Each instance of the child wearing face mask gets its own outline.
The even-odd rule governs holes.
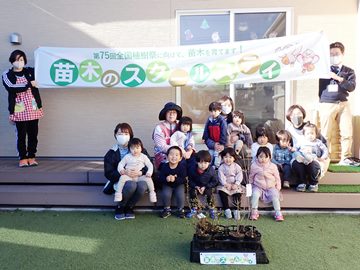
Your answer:
[[[10,122],[16,125],[17,133],[17,148],[19,155],[19,167],[37,166],[39,164],[35,159],[35,155],[37,151],[38,137],[38,127],[39,119],[43,117],[42,103],[35,79],[34,68],[24,66],[27,64],[27,58],[24,52],[20,50],[16,50],[11,53],[8,61],[12,64],[12,68],[2,74],[2,78],[3,84],[8,92],[8,99],[9,118]],[[26,146],[26,137],[28,143]]]
[[[194,137],[192,133],[192,120],[190,117],[184,116],[180,118],[179,123],[179,130],[173,133],[173,134],[170,138],[170,143],[172,146],[176,146],[180,147],[183,151],[184,157],[185,159],[189,159],[195,150],[195,142]]]
[[[234,109],[234,103],[231,97],[227,96],[222,96],[224,97],[220,98],[218,102],[221,104],[221,116],[225,119],[227,124],[232,123],[232,113]]]
[[[321,166],[319,162],[328,159],[328,149],[317,137],[318,130],[315,124],[307,123],[303,128],[304,135],[296,150],[294,154],[294,159],[295,159],[292,163],[292,167],[297,175],[300,182],[296,189],[300,192],[304,192],[306,189],[306,175],[310,173],[310,184],[308,190],[311,192],[318,192],[318,180],[321,174]]]
[[[251,146],[251,151],[252,161],[253,163],[256,159],[256,154],[259,148],[260,147],[264,146],[269,148],[271,154],[273,151],[273,146],[269,141],[268,133],[266,129],[263,125],[260,125],[256,127],[255,138],[256,142],[254,142]]]
[[[142,154],[143,145],[140,139],[136,138],[133,138],[129,141],[128,146],[130,153],[126,155],[121,160],[118,165],[118,171],[121,176],[116,189],[114,201],[118,202],[122,201],[122,193],[124,185],[128,181],[145,181],[148,187],[149,191],[150,202],[155,203],[157,200],[153,180],[152,182],[151,176],[153,172],[153,166],[150,160],[146,155]],[[131,177],[126,174],[126,170],[134,170],[140,174],[136,177]],[[145,167],[148,169],[145,175],[142,175],[141,169]]]

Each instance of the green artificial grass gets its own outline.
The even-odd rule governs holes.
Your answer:
[[[318,192],[325,193],[360,193],[360,185],[321,185],[320,183]]]
[[[1,269],[120,269],[135,270],[144,269],[225,269],[223,266],[203,266],[189,261],[189,252],[194,226],[191,220],[181,220],[172,216],[164,220],[158,217],[158,213],[137,213],[135,220],[127,220],[119,221],[113,220],[113,212],[56,212],[48,211],[40,212],[14,211],[10,212],[2,211],[0,215],[0,255]],[[258,221],[245,223],[255,225],[263,235],[263,245],[270,261],[268,265],[252,266],[248,269],[358,269],[360,262],[358,254],[360,247],[360,217],[347,215],[318,214],[316,215],[293,215],[285,216],[285,221],[281,223],[276,223],[271,216],[261,216]],[[226,269],[240,269],[240,266],[228,266]],[[230,221],[221,219],[221,223],[229,225]]]
[[[330,164],[328,170],[328,171],[336,173],[360,173],[360,166],[346,166],[334,164]]]

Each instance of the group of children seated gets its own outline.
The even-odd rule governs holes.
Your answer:
[[[281,188],[290,188],[290,180],[294,173],[298,179],[296,190],[302,192],[306,190],[307,177],[310,177],[308,191],[315,193],[318,189],[318,181],[321,171],[318,161],[328,158],[328,149],[317,137],[317,127],[309,123],[303,127],[303,140],[293,147],[291,133],[283,129],[276,133],[277,144],[273,146],[269,141],[266,128],[262,125],[256,128],[254,143],[249,128],[245,125],[244,114],[240,111],[233,111],[232,116],[232,122],[227,124],[226,120],[221,114],[221,104],[213,101],[209,106],[210,116],[207,120],[202,139],[209,149],[198,151],[190,156],[183,156],[187,149],[195,149],[195,141],[192,132],[192,119],[185,116],[180,119],[177,131],[172,134],[170,141],[171,145],[166,154],[168,159],[159,166],[156,178],[161,188],[161,196],[164,206],[161,217],[166,218],[171,215],[171,200],[174,193],[177,209],[176,213],[179,218],[203,217],[206,208],[210,217],[214,219],[217,215],[214,200],[214,192],[218,191],[224,210],[224,214],[227,219],[240,219],[240,212],[241,194],[245,193],[245,185],[249,183],[247,192],[251,197],[251,220],[257,220],[259,216],[258,207],[259,200],[268,203],[272,203],[275,211],[274,217],[276,221],[284,221],[280,206],[281,194]],[[147,156],[141,153],[143,146],[139,139],[133,137],[128,144],[130,153],[121,160],[118,166],[118,170],[121,176],[115,195],[115,202],[122,201],[122,188],[126,181],[133,180],[124,174],[124,168],[147,168],[147,171],[138,177],[137,181],[144,181],[148,184],[150,202],[157,202],[157,197],[152,179],[153,165]],[[188,196],[190,209],[188,213],[184,212],[185,198],[185,192]],[[239,162],[248,159],[249,163]],[[250,164],[249,168],[244,164]]]

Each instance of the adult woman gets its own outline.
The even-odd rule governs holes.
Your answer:
[[[153,134],[153,139],[155,144],[154,149],[155,163],[155,167],[158,169],[161,163],[166,161],[166,154],[169,148],[171,147],[170,142],[170,138],[173,133],[177,130],[177,122],[182,116],[182,108],[174,103],[169,101],[160,112],[159,115],[159,120],[161,121],[155,128]]]
[[[303,128],[306,124],[307,123],[303,120],[306,118],[306,112],[304,108],[300,105],[295,104],[295,105],[290,106],[287,111],[286,118],[286,119],[292,124],[287,127],[287,130],[291,133],[292,137],[292,143],[294,147],[297,147],[300,143],[301,140],[303,140]],[[330,163],[330,159],[328,158],[320,162],[319,160],[319,162],[321,170],[321,174],[318,179],[322,178],[327,170]],[[326,146],[326,141],[324,137],[320,134],[319,133],[319,138]]]
[[[116,140],[116,144],[108,151],[104,157],[104,173],[108,181],[105,185],[103,191],[106,195],[115,193],[114,186],[119,180],[120,174],[117,168],[120,161],[125,155],[129,153],[128,144],[129,140],[133,138],[134,134],[130,125],[126,123],[118,123],[114,130],[114,136]],[[115,219],[119,220],[128,219],[134,219],[135,217],[133,210],[134,207],[148,189],[145,181],[127,181],[124,186],[123,191],[123,200],[117,204],[115,211]],[[146,174],[147,169],[145,166],[141,171],[125,170],[125,175],[134,178]],[[148,156],[147,150],[143,149],[142,153]]]
[[[38,124],[39,120],[43,115],[41,98],[35,81],[34,68],[24,66],[27,64],[27,58],[24,52],[20,50],[15,50],[10,54],[9,61],[13,67],[6,72],[3,73],[2,78],[3,84],[8,92],[8,109],[10,114],[9,119],[11,123],[15,123],[17,131],[17,148],[19,155],[19,167],[35,166],[39,164],[35,159],[35,155],[37,151],[38,137]],[[27,138],[27,146],[26,143],[26,136]]]
[[[231,97],[227,96],[223,96],[223,97],[218,100],[218,101],[221,105],[222,106],[221,115],[225,118],[227,123],[232,123],[232,113],[234,110],[234,103]]]

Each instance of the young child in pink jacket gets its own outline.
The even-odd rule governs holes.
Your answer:
[[[281,182],[278,169],[276,165],[270,161],[271,159],[271,152],[268,147],[260,146],[256,154],[256,160],[251,164],[250,171],[249,180],[252,185],[252,189],[251,206],[252,210],[250,219],[255,220],[259,219],[258,206],[259,198],[266,203],[272,202],[275,211],[275,215],[274,217],[276,221],[283,221],[284,219],[280,209],[280,198]]]

